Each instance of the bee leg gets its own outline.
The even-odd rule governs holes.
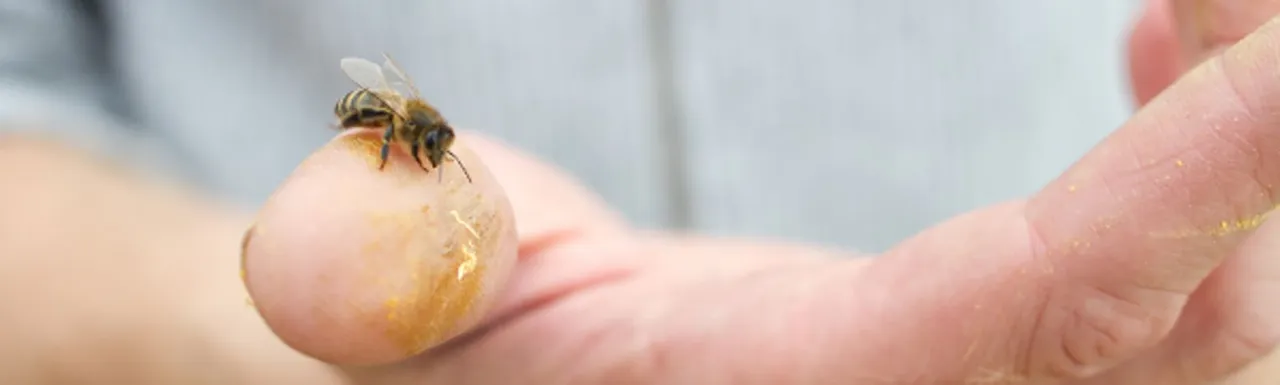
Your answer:
[[[421,147],[419,143],[412,143],[410,151],[416,163],[425,171],[429,172],[429,169],[423,164],[419,155],[420,153]]]
[[[385,167],[389,154],[391,140],[393,136],[394,131],[392,126],[388,126],[384,133],[383,138],[383,143],[381,148],[380,157],[381,161],[379,166],[379,170],[381,170]]]
[[[433,160],[435,159],[429,157],[428,160],[431,164],[433,169],[435,169],[437,174],[438,183],[443,183],[443,175],[444,169],[438,164]]]
[[[425,134],[421,142],[422,143],[422,147],[435,150],[437,146],[436,136],[436,132],[432,131]],[[433,153],[427,157],[431,165],[431,168],[436,170],[437,174],[438,183],[443,183],[443,170],[438,163],[437,159]]]

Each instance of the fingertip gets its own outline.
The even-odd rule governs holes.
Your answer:
[[[1167,0],[1148,0],[1132,28],[1128,43],[1129,73],[1133,95],[1138,106],[1144,105],[1167,87],[1185,71],[1184,57],[1171,2]]]
[[[254,225],[245,233],[241,273],[253,301],[268,326],[288,345],[305,354],[333,364],[368,365],[396,362],[444,342],[477,324],[493,304],[494,294],[504,285],[515,262],[517,244],[513,214],[506,194],[480,159],[459,139],[452,149],[467,169],[467,175],[449,159],[440,167],[425,173],[402,148],[393,147],[385,168],[379,171],[381,140],[375,131],[346,131],[304,160],[263,206]]]

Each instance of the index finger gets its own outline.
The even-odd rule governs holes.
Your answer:
[[[1029,201],[1026,207],[1027,222],[1039,257],[1058,281],[1046,309],[1075,309],[1068,312],[1042,314],[1038,328],[1039,333],[1059,333],[1066,329],[1101,325],[1111,341],[1098,342],[1107,347],[1082,359],[1121,358],[1162,339],[1176,320],[1189,295],[1249,233],[1259,226],[1276,204],[1275,187],[1280,181],[1280,35],[1280,23],[1272,22],[1234,47],[1200,65],[1143,108],[1137,115]]]

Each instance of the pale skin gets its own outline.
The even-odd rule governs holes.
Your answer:
[[[245,302],[247,291],[236,275],[241,234],[253,222],[297,223],[261,233],[266,242],[290,243],[309,218],[235,213],[182,190],[110,170],[89,156],[32,139],[0,136],[0,251],[0,329],[0,373],[16,376],[13,383],[184,383],[213,377],[223,383],[396,384],[710,383],[977,384],[1202,384],[1231,376],[1230,385],[1280,381],[1280,355],[1268,355],[1280,337],[1280,261],[1280,225],[1261,220],[1277,203],[1274,187],[1280,180],[1280,71],[1280,22],[1263,27],[1257,13],[1280,14],[1280,1],[1151,2],[1132,39],[1135,94],[1142,110],[1043,190],[1022,200],[981,208],[931,228],[874,259],[847,259],[849,253],[797,244],[637,233],[597,198],[559,171],[504,145],[464,131],[458,142],[473,177],[500,182],[479,187],[486,196],[505,196],[519,236],[499,237],[518,259],[481,322],[484,327],[456,342],[394,363],[354,368],[372,354],[365,350],[317,363],[279,343],[284,335],[306,335],[298,323],[280,322],[269,329]],[[281,188],[338,186],[360,168],[326,167],[306,178],[291,177]],[[328,145],[310,161],[361,163],[369,153]],[[249,272],[254,294],[290,292],[277,279],[256,282]],[[350,191],[371,206],[403,191]],[[265,271],[280,256],[253,251],[246,257]],[[322,267],[294,262],[284,278],[304,277]],[[391,172],[421,172],[401,152]],[[406,190],[436,183],[436,177],[421,177]],[[304,353],[323,354],[323,342],[314,342]],[[337,236],[324,247],[356,241]],[[285,256],[323,250],[286,249]],[[1186,21],[1194,8],[1205,15]]]

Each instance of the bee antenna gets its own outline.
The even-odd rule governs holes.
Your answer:
[[[470,184],[472,180],[467,169],[460,159],[450,150],[446,150],[446,152],[449,156],[453,158],[463,172],[467,179]]]

